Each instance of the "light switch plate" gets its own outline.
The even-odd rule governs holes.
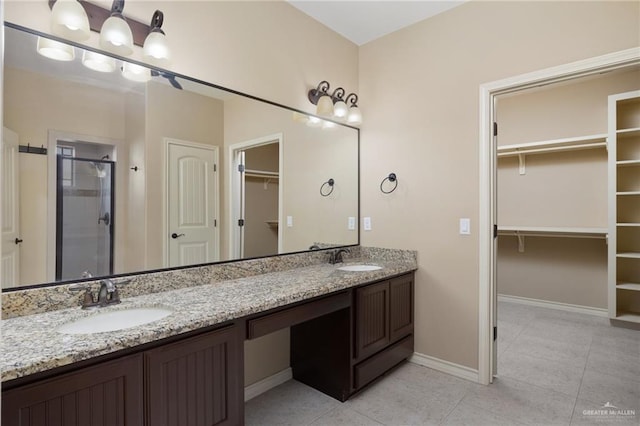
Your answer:
[[[287,227],[293,227],[293,218],[292,216],[288,216],[286,217]]]
[[[470,219],[468,218],[460,218],[459,225],[459,233],[462,235],[469,235],[471,234],[470,229]]]
[[[372,229],[371,217],[365,217],[363,218],[363,222],[364,230],[367,231],[371,231]]]
[[[348,230],[355,230],[356,228],[356,218],[354,217],[348,217]]]

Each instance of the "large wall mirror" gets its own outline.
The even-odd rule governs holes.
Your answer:
[[[77,280],[90,273],[96,277],[303,251],[318,247],[358,244],[358,180],[359,132],[354,128],[326,121],[186,77],[125,63],[120,59],[69,45],[66,61],[54,60],[37,53],[50,40],[41,35],[7,23],[5,27],[3,123],[2,252],[1,274],[3,291],[31,285]]]

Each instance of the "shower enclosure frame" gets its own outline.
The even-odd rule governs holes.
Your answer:
[[[58,179],[58,172],[61,162],[65,159],[96,164],[109,164],[111,168],[109,179],[110,183],[110,207],[108,228],[109,236],[109,248],[108,252],[109,258],[107,275],[113,275],[114,265],[114,244],[115,222],[115,211],[116,207],[115,202],[116,165],[115,161],[77,157],[64,157],[57,154],[56,159],[56,213],[55,222],[56,226],[55,237],[55,277],[56,281],[71,279],[69,278],[61,278],[62,272],[62,255],[63,243],[62,239],[63,235],[62,231],[63,227],[63,194],[64,188],[62,179]],[[101,273],[97,275],[105,275]],[[90,271],[94,273],[97,271]]]

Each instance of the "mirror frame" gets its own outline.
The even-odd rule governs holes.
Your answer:
[[[25,285],[2,289],[2,293],[62,285],[79,282],[96,281],[107,278],[116,278],[201,267],[205,266],[240,262],[249,260],[270,258],[314,252],[334,250],[338,248],[355,247],[359,246],[361,241],[360,216],[361,212],[360,187],[360,129],[356,127],[335,120],[309,113],[305,111],[262,98],[188,76],[132,59],[120,56],[71,41],[6,21],[4,21],[2,31],[6,28],[10,28],[70,45],[77,48],[94,52],[161,72],[170,74],[176,77],[246,98],[257,101],[289,111],[319,118],[356,131],[357,141],[357,229],[357,243],[313,250],[304,250],[265,256],[251,257],[189,265],[145,270],[109,275],[98,276]],[[7,38],[3,36],[2,56],[0,60],[0,67],[4,70],[4,44]],[[4,97],[1,110],[4,115]],[[0,117],[0,122],[4,121]]]

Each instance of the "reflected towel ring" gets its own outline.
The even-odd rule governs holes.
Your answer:
[[[385,194],[389,194],[395,191],[398,185],[398,182],[397,177],[395,173],[390,173],[388,176],[383,179],[380,185],[380,190]],[[383,187],[386,181],[388,181],[395,184],[393,186],[389,191],[384,191]]]
[[[330,178],[329,180],[325,182],[321,185],[320,192],[321,196],[326,197],[330,195],[333,191],[335,182],[334,179]],[[325,186],[329,186],[329,190],[325,193]]]

